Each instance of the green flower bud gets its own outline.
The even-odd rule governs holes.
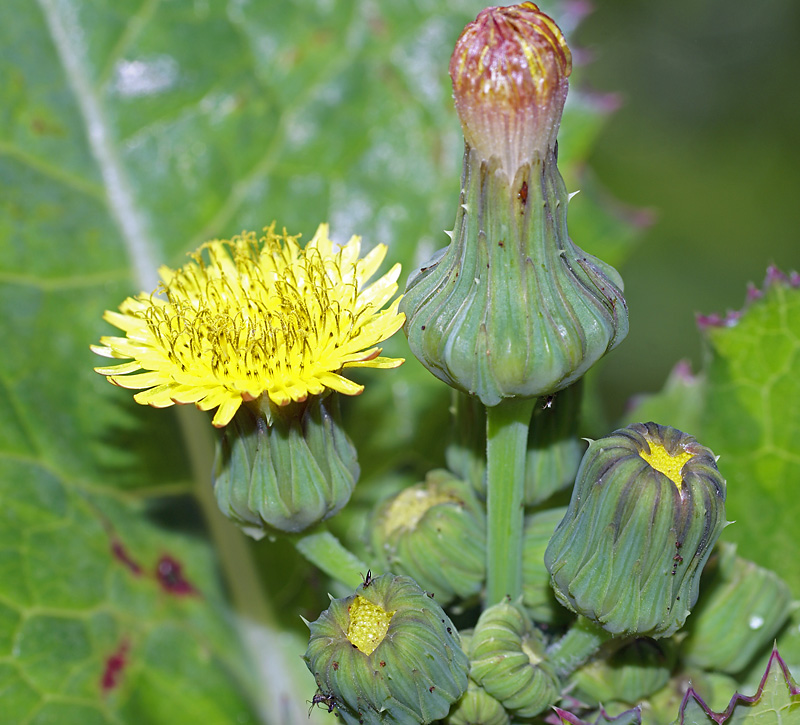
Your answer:
[[[549,541],[557,526],[563,518],[567,507],[560,507],[541,511],[526,518],[524,531],[522,559],[523,591],[523,604],[527,612],[535,622],[551,624],[563,624],[571,617],[570,612],[558,603],[550,585],[550,575],[544,564],[544,555]]]
[[[591,444],[583,457],[567,513],[555,532],[544,556],[557,598],[564,605],[596,622],[611,634],[642,635],[658,638],[671,635],[681,627],[697,599],[700,575],[714,545],[726,523],[724,507],[726,488],[712,452],[692,437],[672,428],[651,423],[633,424]]]
[[[356,450],[341,427],[336,394],[324,396],[310,396],[307,401],[280,407],[267,402],[268,410],[256,410],[246,404],[241,406],[223,432],[215,463],[214,490],[220,510],[256,539],[275,531],[296,533],[334,515],[348,502],[359,475]]]
[[[704,592],[687,627],[689,635],[682,645],[682,650],[688,662],[696,666],[733,674],[742,670],[761,648],[771,642],[777,632],[789,617],[792,599],[788,586],[773,572],[737,556],[735,545],[722,544],[702,575]]]
[[[316,621],[309,624],[311,634],[308,647],[303,657],[323,696],[347,725],[393,723],[400,724],[429,723],[447,716],[451,706],[467,689],[469,662],[461,647],[458,632],[441,607],[410,578],[388,574],[366,582],[350,597],[332,600],[330,606]]]
[[[450,244],[410,277],[401,306],[407,317],[404,328],[412,351],[432,373],[455,388],[477,396],[485,405],[494,406],[505,398],[546,396],[573,383],[627,335],[628,323],[621,278],[613,268],[579,249],[569,237],[566,226],[568,195],[557,166],[555,141],[566,93],[572,58],[558,27],[531,2],[511,7],[486,8],[458,39],[450,66],[456,104],[466,139],[461,197]]]
[[[480,616],[470,643],[471,678],[515,716],[522,718],[532,717],[540,713],[557,701],[560,691],[560,684],[554,671],[544,659],[545,645],[543,636],[534,626],[521,605],[506,600],[486,609]]]
[[[511,722],[507,712],[500,702],[487,693],[483,688],[470,679],[467,690],[461,698],[452,708],[448,717],[442,721],[447,725],[507,725]]]
[[[573,674],[572,678],[575,688],[572,694],[576,697],[595,706],[612,701],[620,701],[631,707],[663,687],[668,683],[675,660],[674,651],[667,639],[659,642],[648,638],[638,638],[625,643],[614,652],[609,652],[582,667]]]
[[[453,425],[453,435],[445,450],[447,467],[463,480],[469,482],[478,493],[485,499],[486,487],[486,452],[487,448],[486,433],[486,409],[477,399],[453,389],[451,409]]]
[[[371,530],[373,549],[383,569],[410,576],[425,590],[433,593],[442,606],[456,597],[466,598],[478,594],[484,584],[486,557],[486,517],[484,508],[469,485],[443,470],[429,472],[425,482],[407,488],[378,507]]]
[[[508,725],[510,721],[509,715],[501,704],[474,681],[470,677],[467,690],[457,702],[453,705],[447,718],[441,722],[445,725]],[[462,650],[466,652],[470,652],[471,642],[474,633],[472,629],[460,631]]]
[[[583,384],[579,381],[561,391],[542,405],[537,405],[531,421],[526,462],[525,504],[530,507],[541,503],[557,492],[573,485],[586,444],[577,435]]]

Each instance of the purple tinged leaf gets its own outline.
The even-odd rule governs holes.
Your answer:
[[[707,725],[711,723],[734,725],[758,725],[769,722],[790,722],[788,714],[800,712],[800,688],[795,682],[787,666],[776,649],[773,650],[764,675],[755,694],[748,697],[737,692],[733,695],[727,708],[719,713],[712,711],[693,688],[689,688],[684,698],[676,725]]]

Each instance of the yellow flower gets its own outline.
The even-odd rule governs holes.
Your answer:
[[[176,271],[164,266],[159,271],[162,282],[157,292],[167,299],[143,292],[124,301],[117,312],[107,311],[103,318],[126,333],[126,337],[103,337],[93,351],[105,357],[132,360],[119,365],[94,368],[111,382],[125,388],[143,390],[133,397],[138,403],[159,407],[193,402],[202,410],[218,409],[212,421],[216,427],[226,426],[244,401],[253,401],[265,396],[279,407],[331,389],[349,395],[359,394],[364,388],[339,374],[350,367],[394,368],[404,360],[379,356],[382,349],[375,346],[402,327],[405,316],[397,311],[399,299],[382,309],[396,292],[400,264],[371,284],[366,284],[385,258],[386,245],[378,245],[361,260],[359,236],[339,248],[328,239],[328,226],[322,223],[304,250],[297,242],[299,235],[276,234],[274,222],[259,241],[253,231],[231,239],[210,241],[191,254],[192,260]]]

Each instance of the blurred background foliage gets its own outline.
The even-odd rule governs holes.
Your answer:
[[[769,262],[788,271],[800,267],[798,200],[800,196],[800,85],[795,81],[800,65],[800,6],[788,0],[770,0],[756,4],[739,1],[709,0],[662,3],[598,0],[593,13],[581,24],[576,39],[591,56],[583,78],[595,88],[619,94],[620,108],[609,120],[588,158],[594,173],[620,200],[653,211],[653,222],[622,269],[630,312],[631,334],[604,367],[601,377],[610,387],[606,397],[619,402],[640,391],[656,390],[677,358],[690,358],[696,371],[702,355],[693,315],[741,308],[748,281],[760,285]]]
[[[462,144],[446,67],[457,33],[484,5],[474,0],[360,0],[9,0],[0,11],[0,290],[2,354],[0,384],[0,692],[12,693],[20,722],[32,712],[61,722],[187,722],[211,702],[234,702],[247,722],[249,696],[269,681],[270,713],[299,712],[295,687],[280,676],[281,661],[298,663],[304,629],[296,614],[316,617],[330,587],[283,542],[250,546],[264,577],[252,582],[225,521],[209,547],[191,491],[207,491],[213,436],[203,416],[142,408],[90,370],[98,361],[87,346],[112,330],[100,317],[130,294],[154,287],[157,264],[181,265],[187,252],[205,240],[276,222],[308,239],[323,220],[339,242],[361,233],[367,246],[384,241],[407,273],[446,241],[457,203]],[[770,261],[788,270],[800,266],[795,232],[800,184],[797,132],[800,110],[800,6],[788,0],[672,2],[597,0],[592,14],[584,0],[542,1],[574,41],[576,64],[559,154],[569,190],[582,189],[570,206],[570,229],[576,243],[621,268],[631,313],[631,335],[601,365],[592,385],[606,412],[587,421],[599,436],[618,418],[632,394],[659,390],[676,360],[689,357],[697,370],[702,354],[693,314],[741,307],[747,281],[760,282]],[[449,392],[411,359],[399,370],[369,376],[367,393],[346,406],[351,429],[360,446],[364,478],[356,505],[333,523],[355,545],[364,530],[366,504],[440,464],[448,425]],[[282,641],[245,631],[263,658],[254,678],[244,676],[215,565],[219,558],[234,591],[267,589],[274,626],[293,628],[298,636]],[[205,596],[171,599],[152,572],[167,555],[181,558],[184,574]],[[128,674],[111,697],[97,689],[115,652],[124,654]],[[73,659],[66,671],[52,656],[53,637]],[[182,635],[172,649],[155,645],[176,626]],[[163,672],[172,672],[188,663],[165,697]],[[386,347],[389,354],[409,354],[400,335]],[[148,571],[142,578],[111,544]],[[229,712],[207,713],[205,722],[225,722]],[[57,605],[59,617],[37,615]]]

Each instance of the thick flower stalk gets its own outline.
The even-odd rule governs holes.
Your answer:
[[[405,329],[412,351],[433,374],[456,388],[477,396],[486,406],[495,406],[506,398],[543,396],[569,386],[626,336],[628,324],[621,279],[614,269],[576,247],[567,233],[567,191],[557,167],[556,140],[571,69],[571,55],[560,29],[530,2],[511,7],[487,8],[462,32],[449,65],[455,99],[466,142],[461,196],[450,245],[411,275],[401,307],[407,314]]]
[[[191,255],[192,260],[179,269],[161,268],[158,294],[141,293],[122,302],[118,312],[108,311],[103,318],[125,332],[125,337],[105,337],[93,349],[98,355],[130,362],[95,369],[116,385],[141,391],[133,396],[138,403],[159,407],[192,403],[202,410],[216,410],[212,423],[219,428],[228,424],[244,402],[253,402],[271,424],[270,405],[284,406],[330,390],[354,396],[364,388],[341,374],[351,367],[397,367],[403,360],[380,357],[379,343],[398,331],[405,317],[397,311],[399,299],[385,307],[397,290],[398,265],[372,284],[367,284],[385,257],[386,247],[380,244],[360,259],[360,238],[354,237],[341,248],[333,244],[323,223],[305,249],[298,246],[298,237],[276,232],[273,223],[259,240],[254,233],[208,242]]]
[[[458,632],[441,607],[410,578],[388,574],[364,582],[352,596],[332,600],[330,607],[316,621],[309,624],[310,640],[304,659],[318,686],[321,694],[346,725],[392,723],[430,723],[445,717],[453,704],[467,689],[469,663],[462,649]]]
[[[716,465],[715,455],[692,437],[673,428],[650,423],[629,426],[591,443],[582,461],[567,512],[552,537],[544,557],[557,598],[564,606],[596,623],[612,635],[644,635],[657,638],[671,635],[683,625],[698,597],[700,575],[714,545],[726,523],[725,514],[726,485]]]
[[[526,2],[516,6],[487,8],[462,32],[449,64],[456,106],[465,137],[462,189],[450,244],[410,276],[401,308],[408,316],[404,327],[412,352],[430,372],[453,387],[477,397],[487,408],[487,604],[521,596],[521,545],[527,432],[535,398],[567,388],[627,335],[628,321],[621,279],[614,269],[576,247],[566,231],[568,194],[557,167],[556,139],[571,70],[571,55],[561,31],[534,3]]]

